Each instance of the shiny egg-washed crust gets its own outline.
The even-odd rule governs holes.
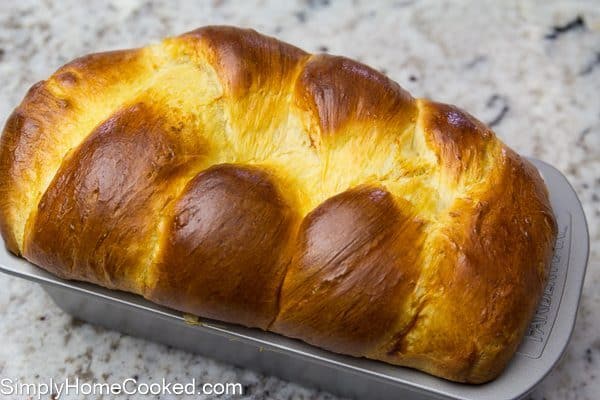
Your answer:
[[[455,381],[478,383],[495,378],[510,360],[523,336],[545,284],[556,228],[545,186],[535,169],[497,139],[491,130],[459,108],[412,97],[398,85],[371,68],[343,57],[311,54],[253,31],[227,27],[206,27],[144,48],[88,55],[66,64],[47,80],[34,85],[6,123],[0,147],[0,229],[9,249],[56,275],[137,293],[152,301],[192,314],[277,332],[333,351],[415,368]]]

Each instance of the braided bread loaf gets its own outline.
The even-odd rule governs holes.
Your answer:
[[[281,333],[333,351],[415,368],[455,381],[484,382],[498,376],[517,348],[543,289],[556,229],[546,189],[536,170],[498,140],[490,129],[456,107],[414,98],[389,79],[366,66],[342,57],[315,55],[252,31],[228,27],[206,27],[144,48],[88,55],[70,62],[45,81],[35,84],[8,120],[0,145],[0,228],[8,249],[58,276],[137,293],[153,301],[189,313]]]

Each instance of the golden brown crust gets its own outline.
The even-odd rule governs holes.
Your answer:
[[[423,240],[421,228],[423,223],[410,214],[410,206],[403,204],[397,205],[392,195],[383,188],[367,186],[354,188],[330,198],[306,216],[299,230],[295,255],[286,275],[282,290],[280,304],[281,310],[271,329],[276,332],[302,339],[310,343],[339,352],[360,356],[372,354],[406,312],[409,295],[415,288],[420,271],[419,260]]]
[[[209,59],[222,81],[230,95],[237,98],[242,97],[253,91],[263,91],[265,86],[276,86],[283,81],[308,54],[301,49],[267,36],[262,35],[251,29],[242,29],[224,26],[220,27],[214,27],[208,26],[188,33],[181,36],[184,41],[192,40],[191,46],[196,47],[201,46],[199,51],[206,53]]]
[[[396,356],[404,359],[401,363],[453,380],[477,383],[488,381],[499,375],[516,350],[543,290],[556,232],[556,225],[544,184],[535,168],[493,137],[493,133],[471,116],[455,107],[424,101],[422,106],[420,128],[433,138],[445,162],[440,163],[450,171],[450,184],[475,176],[482,177],[477,181],[471,180],[469,190],[458,196],[438,223],[438,228],[429,236],[430,258],[422,276],[424,294],[419,310],[418,320],[397,348],[399,354],[391,354],[391,362],[397,362]],[[444,331],[443,335],[429,334]]]
[[[266,329],[277,313],[279,288],[290,260],[285,248],[290,239],[296,218],[267,173],[256,168],[222,164],[203,171],[190,181],[176,203],[161,248],[161,254],[152,274],[152,282],[146,296],[154,301],[201,316]]]
[[[305,67],[297,80],[296,89],[299,108],[306,108],[318,119],[321,130],[324,134],[332,134],[340,131],[348,123],[364,122],[370,124],[379,123],[404,125],[415,115],[416,111],[413,98],[397,84],[382,74],[369,67],[346,58],[320,54],[312,57]],[[397,121],[398,116],[405,121]]]
[[[311,54],[253,31],[227,27],[206,27],[146,48],[86,56],[72,62],[32,88],[6,124],[0,144],[0,230],[8,248],[57,275],[141,294],[151,300],[183,311],[282,333],[334,351],[412,367],[455,381],[480,383],[496,377],[514,354],[543,289],[557,228],[545,187],[536,170],[498,140],[490,129],[459,108],[412,97],[395,83],[366,66],[341,57]]]
[[[94,54],[79,58],[62,67],[49,79],[35,84],[19,106],[15,109],[7,122],[2,136],[0,151],[0,230],[9,249],[17,254],[21,253],[25,225],[30,216],[27,212],[35,208],[48,183],[52,178],[67,151],[81,142],[93,127],[82,114],[99,114],[100,120],[109,116],[118,102],[119,92],[128,89],[136,77],[142,78],[146,69],[141,58],[142,50],[133,49]]]
[[[488,145],[498,144],[491,130],[473,117],[455,106],[433,102],[426,100],[420,100],[420,108],[421,128],[426,134],[426,141],[436,154],[439,163],[445,175],[449,177],[452,183],[456,183],[460,180],[468,177],[469,171],[474,171],[480,174],[493,152],[488,150]]]
[[[75,151],[68,156],[40,201],[36,218],[28,232],[23,253],[26,258],[39,265],[46,265],[52,272],[66,277],[94,282],[108,287],[139,292],[143,279],[138,279],[143,272],[157,221],[148,221],[147,215],[158,216],[171,197],[177,183],[197,160],[202,158],[202,153],[188,155],[178,135],[168,130],[159,112],[141,102],[121,110],[97,127]],[[136,157],[124,157],[125,153]]]

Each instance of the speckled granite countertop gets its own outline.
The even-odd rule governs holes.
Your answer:
[[[600,7],[597,2],[509,1],[446,2],[430,1],[338,1],[316,0],[301,2],[261,1],[254,5],[244,1],[176,2],[159,3],[137,0],[102,2],[20,0],[0,2],[0,115],[5,119],[23,96],[27,88],[70,59],[89,52],[135,46],[208,24],[231,24],[252,27],[312,51],[326,51],[358,59],[385,72],[414,95],[457,104],[491,125],[503,140],[522,154],[531,155],[553,164],[567,175],[583,202],[591,234],[592,253],[576,329],[564,360],[532,395],[532,399],[596,399],[600,390],[600,229]],[[32,383],[43,378],[73,376],[88,380],[116,382],[129,377],[186,381],[194,377],[203,381],[239,381],[245,385],[245,399],[331,399],[335,397],[183,352],[75,321],[55,306],[38,285],[0,274],[0,375]]]

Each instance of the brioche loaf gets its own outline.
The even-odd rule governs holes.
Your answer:
[[[56,275],[140,294],[152,301],[188,313],[280,333],[332,351],[411,367],[454,381],[480,383],[497,377],[515,352],[542,292],[557,228],[543,181],[534,168],[496,138],[490,129],[457,107],[415,98],[381,73],[350,59],[322,54],[314,55],[254,31],[228,27],[205,27],[143,48],[86,55],[67,64],[46,80],[34,85],[6,123],[0,145],[0,229],[8,249]]]

